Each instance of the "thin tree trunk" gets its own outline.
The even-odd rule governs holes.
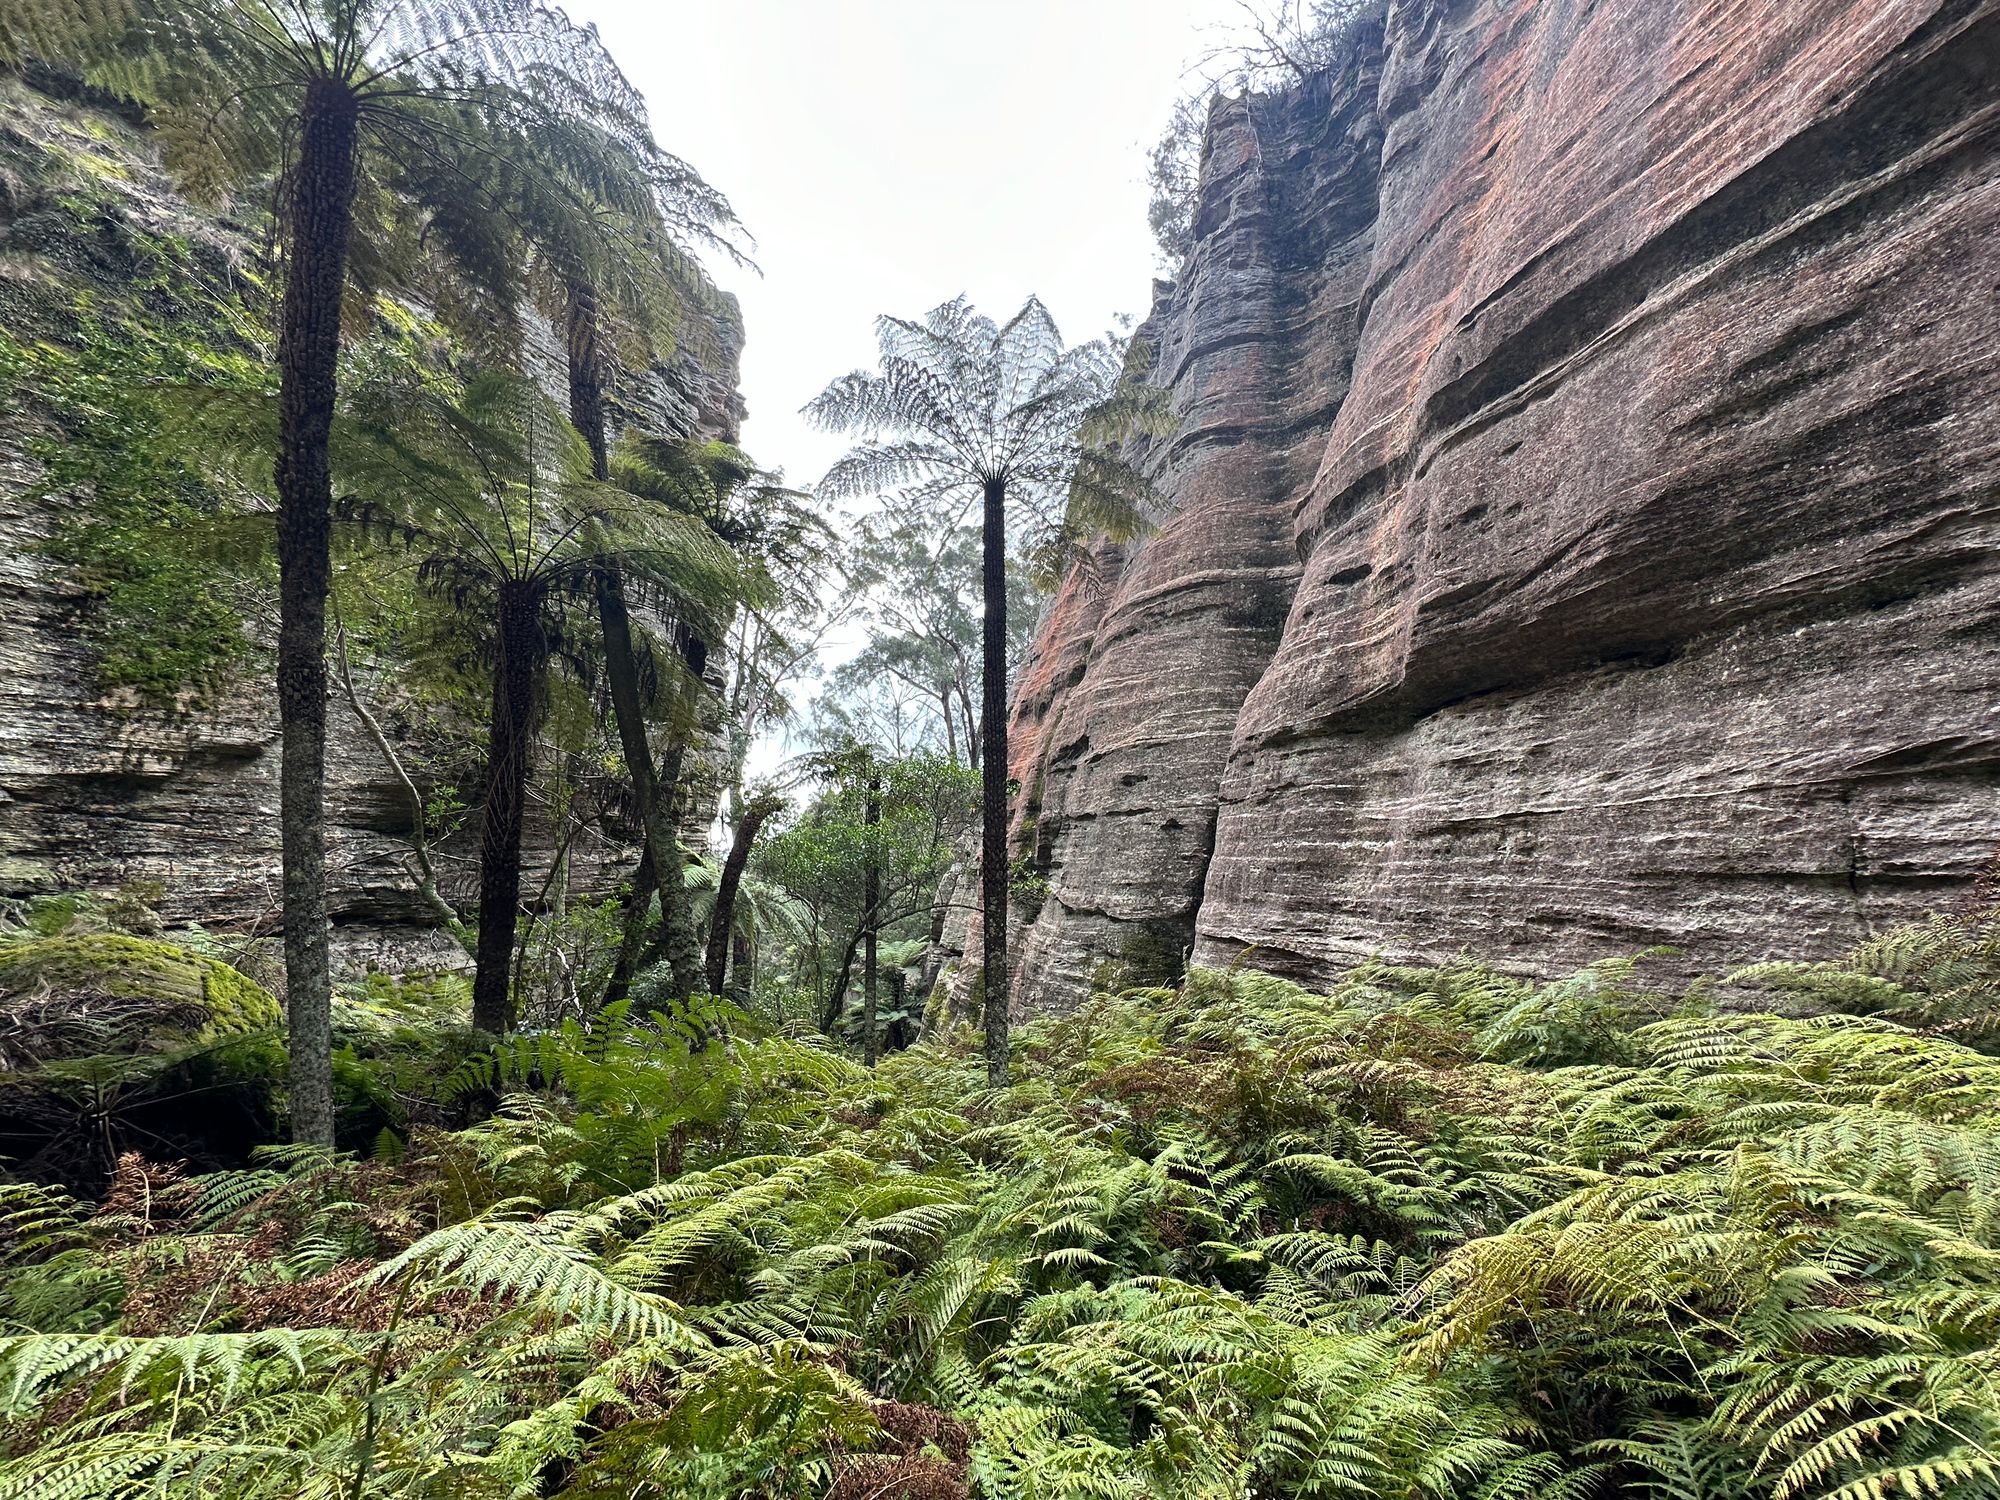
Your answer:
[[[479,921],[473,996],[473,1025],[479,1030],[502,1035],[511,1028],[510,969],[518,917],[525,793],[531,762],[534,709],[547,648],[541,627],[539,590],[517,580],[501,585],[499,612],[499,659],[495,670],[488,757],[487,790],[482,820]]]
[[[955,765],[959,763],[959,751],[956,721],[949,688],[940,691],[940,700],[947,741],[948,759]]]
[[[839,967],[824,1010],[821,1029],[831,1037],[839,1023],[855,957],[862,939],[863,929],[859,925],[845,946]]]
[[[975,770],[981,765],[981,749],[977,723],[962,683],[956,688],[965,723],[965,738],[967,749],[967,765]]]
[[[639,864],[634,874],[631,896],[625,912],[620,949],[602,1000],[602,1004],[609,1005],[625,999],[644,951],[646,931],[646,920],[656,888],[655,871],[649,846],[643,850]]]
[[[567,826],[557,841],[551,863],[530,909],[534,913],[546,911],[550,918],[552,934],[549,948],[552,964],[562,966],[565,976],[570,970],[555,938],[566,913],[566,890],[569,853],[575,839],[588,824],[588,819],[566,815]],[[511,962],[511,991],[515,998],[516,1019],[520,1002],[526,996],[527,962],[535,933],[535,918],[532,914],[518,924],[518,933]],[[526,777],[524,773],[524,805]]]
[[[682,866],[670,805],[679,765],[678,743],[669,749],[667,758],[675,768],[667,778],[658,774],[654,765],[640,688],[640,673],[621,576],[613,569],[604,569],[595,578],[595,596],[605,647],[605,664],[613,714],[641,822],[644,850],[650,857],[664,910],[676,885],[664,872],[679,872]]]
[[[982,639],[982,718],[979,750],[982,776],[982,820],[981,859],[984,1045],[989,1085],[999,1089],[1007,1084],[1009,1055],[1009,994],[1007,948],[1008,869],[1006,835],[1008,808],[1006,558],[1005,480],[990,480],[984,485],[982,581],[984,612]]]
[[[864,1062],[874,1068],[879,1058],[878,1018],[878,962],[880,871],[875,835],[880,823],[879,777],[871,774],[866,788],[864,823],[869,830],[866,867],[864,879],[864,916],[865,930],[863,954],[864,972]]]
[[[670,972],[669,1000],[684,1000],[699,991],[704,984],[705,948],[694,923],[685,878],[686,866],[676,837],[671,882],[659,882],[662,916],[659,934],[641,961],[641,969],[665,961]],[[679,828],[678,791],[685,758],[685,737],[675,736],[668,740],[660,769],[661,785],[670,789],[671,800],[663,799],[670,828]],[[692,713],[700,685],[692,667],[674,714],[678,718]]]
[[[276,680],[282,744],[280,794],[290,1109],[293,1137],[299,1143],[334,1144],[331,1064],[331,989],[324,830],[324,784],[326,705],[326,602],[329,585],[331,488],[328,449],[336,396],[341,313],[355,189],[358,119],[355,97],[339,83],[320,79],[308,87],[300,124],[298,162],[289,197],[289,244],[279,343],[280,421],[274,480],[279,499],[280,623]]]
[[[738,820],[731,846],[720,875],[708,939],[706,958],[706,983],[709,994],[723,994],[728,965],[735,903],[754,840],[772,809],[762,802],[752,802],[745,807]]]
[[[964,877],[964,866],[956,864],[947,869],[934,896],[926,955],[919,978],[924,1012],[928,1013],[930,1000],[943,966],[944,954],[942,946],[944,929],[952,908],[960,882]]]
[[[674,998],[686,998],[700,982],[700,951],[680,874],[683,868],[671,809],[681,758],[678,742],[667,753],[673,770],[656,776],[640,688],[640,672],[621,575],[614,566],[599,570],[594,583],[613,713],[641,822],[644,846],[652,862],[662,906],[665,945],[673,979]],[[571,419],[591,451],[594,477],[603,482],[609,478],[598,295],[588,283],[573,280],[568,288],[565,328]],[[632,974],[616,968],[605,1001],[621,998]],[[640,923],[647,907],[638,905]]]
[[[671,974],[673,999],[685,999],[699,991],[704,983],[704,947],[694,921],[691,901],[685,882],[686,863],[681,856],[677,833],[679,825],[679,790],[686,757],[687,737],[677,732],[672,735],[662,757],[659,780],[661,813],[673,852],[670,876],[659,881],[662,907],[661,951]],[[683,687],[673,716],[677,722],[694,716],[701,690],[701,664],[704,654],[695,640],[684,663]]]
[[[439,891],[436,873],[429,856],[424,800],[408,770],[377,718],[361,699],[354,681],[344,631],[336,618],[337,647],[335,657],[339,682],[354,714],[405,793],[410,806],[412,832],[409,838],[412,854],[411,872],[419,893],[428,908],[468,957],[475,953],[475,941],[461,916]]]

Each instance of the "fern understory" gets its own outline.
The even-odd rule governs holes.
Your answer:
[[[618,1010],[464,1067],[457,1086],[504,1100],[494,1116],[467,1131],[417,1130],[372,1161],[285,1148],[250,1169],[192,1177],[127,1156],[99,1205],[30,1185],[7,1187],[0,1391],[8,1422],[0,1496],[621,1496],[1048,1497],[1301,1496],[1971,1497],[2000,1495],[2000,1094],[1992,930],[1940,920],[1841,967],[1766,966],[1671,1002],[1650,997],[1625,963],[1537,987],[1467,964],[1429,971],[1364,965],[1325,996],[1254,974],[1198,973],[1177,989],[1134,991],[1016,1032],[1014,1086],[989,1092],[974,1038],[950,1033],[867,1070],[824,1045],[721,1010],[667,1018]]]

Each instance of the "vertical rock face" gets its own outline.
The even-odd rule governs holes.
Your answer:
[[[1668,943],[1688,973],[1773,952],[1824,954],[1952,896],[1989,861],[2000,829],[2000,626],[2000,0],[1599,0],[1396,0],[1342,76],[1300,93],[1223,104],[1214,121],[1195,253],[1147,326],[1186,422],[1156,459],[1168,517],[1119,569],[1087,642],[1072,623],[1043,645],[1020,691],[1021,773],[1049,895],[1025,936],[1021,996],[1062,1004],[1101,962],[1248,961],[1310,977],[1369,951],[1442,958],[1463,948],[1530,970]]]
[[[245,934],[275,933],[279,924],[278,720],[263,661],[201,696],[166,705],[101,687],[89,625],[94,604],[85,580],[48,550],[66,519],[88,513],[88,495],[50,493],[38,449],[54,428],[17,402],[0,411],[0,898],[79,888],[103,894],[131,881],[160,885],[162,916]],[[225,268],[250,254],[250,231],[179,199],[141,131],[102,111],[54,101],[0,76],[0,328],[23,341],[65,339],[75,308],[132,306],[145,264],[143,237],[173,234]],[[413,812],[404,791],[338,693],[330,705],[326,795],[334,946],[347,963],[377,960],[394,969],[464,961],[420,899],[407,866]],[[615,392],[619,416],[659,429],[732,436],[743,411],[734,376],[741,331],[726,319],[707,369],[684,360]],[[621,879],[633,851],[599,837],[570,851],[579,888],[608,889]],[[93,210],[81,223],[41,174],[88,152]],[[447,894],[471,906],[477,826],[440,851]],[[531,818],[527,864],[539,873],[553,857],[553,830]],[[400,728],[386,677],[361,676],[392,737]],[[560,352],[550,340],[539,351],[541,368],[554,368]]]

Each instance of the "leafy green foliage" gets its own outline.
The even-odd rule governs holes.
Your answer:
[[[1225,94],[1268,93],[1287,88],[1310,88],[1356,63],[1358,33],[1371,22],[1379,26],[1386,18],[1387,0],[1239,0],[1234,20],[1193,70],[1200,82],[1175,103],[1167,125],[1148,157],[1148,220],[1165,270],[1176,275],[1193,249],[1209,116],[1217,99]]]
[[[831,772],[826,789],[793,824],[762,844],[752,863],[759,876],[795,901],[810,918],[803,932],[784,933],[779,970],[811,995],[826,1026],[836,1023],[864,925],[864,881],[871,862],[880,873],[878,924],[888,937],[928,934],[936,890],[976,815],[977,775],[956,760],[935,754],[885,759],[865,750],[825,758]],[[879,823],[866,820],[870,770],[878,781]]]
[[[1109,337],[1067,346],[1046,307],[1036,297],[999,325],[958,297],[916,319],[878,318],[879,367],[855,371],[833,382],[803,409],[809,420],[827,431],[856,433],[862,440],[831,468],[816,490],[823,499],[888,497],[903,515],[957,532],[988,486],[1001,487],[1011,507],[1010,524],[1031,553],[1066,548],[1100,531],[1128,537],[1145,529],[1151,482],[1118,451],[1125,438],[1165,423],[1159,390],[1129,378],[1124,347]]]
[[[1879,1016],[1743,1014],[1646,998],[1629,963],[1538,986],[1466,963],[1437,971],[1365,965],[1324,996],[1261,975],[1196,973],[1177,989],[1134,991],[1017,1030],[1017,1084],[989,1091],[981,1057],[952,1042],[892,1054],[874,1071],[713,1002],[663,1015],[623,1004],[467,1063],[453,1087],[508,1095],[498,1115],[456,1134],[418,1128],[390,1162],[291,1150],[243,1171],[180,1179],[128,1158],[95,1211],[44,1187],[0,1191],[9,1272],[0,1299],[0,1395],[15,1425],[0,1494],[38,1494],[1268,1496],[1990,1497],[2000,1493],[2000,1064]]]
[[[1936,914],[1923,924],[1895,929],[1862,945],[1842,962],[1812,965],[1772,963],[1740,971],[1731,980],[1832,1008],[1876,1015],[1952,1038],[1989,1053],[2000,1052],[2000,1008],[1992,1000],[2000,977],[2000,928],[1985,910],[1966,914]]]

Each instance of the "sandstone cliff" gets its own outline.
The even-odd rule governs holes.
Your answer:
[[[2000,0],[1394,0],[1340,73],[1291,94],[1223,101],[1213,115],[1194,252],[1145,325],[1183,425],[1153,457],[1165,502],[1161,527],[1123,559],[1110,548],[1056,600],[1015,693],[1021,840],[1050,891],[1022,932],[1017,996],[1062,1005],[1108,960],[1145,971],[1235,958],[1306,977],[1368,952],[1443,958],[1463,948],[1529,970],[1672,944],[1682,973],[1766,955],[1832,953],[1882,925],[1956,899],[1992,856],[2000,826],[2000,558]]]
[[[221,681],[165,702],[101,683],[92,584],[50,546],[65,526],[90,513],[90,493],[51,491],[43,454],[64,413],[18,389],[0,414],[0,898],[76,888],[105,893],[131,882],[159,886],[161,915],[250,936],[275,932],[279,919],[278,724],[262,646]],[[23,342],[73,343],[84,319],[144,316],[151,296],[186,301],[186,277],[160,271],[156,249],[166,238],[187,248],[202,285],[231,283],[258,255],[256,217],[203,212],[176,195],[144,133],[117,115],[39,93],[0,74],[0,332]],[[342,698],[329,704],[328,785],[330,901],[336,950],[351,964],[374,959],[394,969],[464,961],[421,901],[408,869],[409,800]],[[711,371],[682,364],[613,393],[620,413],[654,428],[732,435],[742,413],[734,376],[739,334],[725,327]],[[574,849],[579,890],[615,887],[636,851],[620,838],[592,837]],[[471,905],[476,827],[442,851],[446,892]],[[399,729],[393,663],[381,663],[363,684],[393,736]],[[268,642],[275,623],[266,598],[246,586],[230,601],[243,609],[251,639]],[[551,856],[551,831],[530,824],[529,868],[540,870]],[[556,347],[547,338],[539,359],[553,376]],[[166,534],[158,546],[198,545]]]

